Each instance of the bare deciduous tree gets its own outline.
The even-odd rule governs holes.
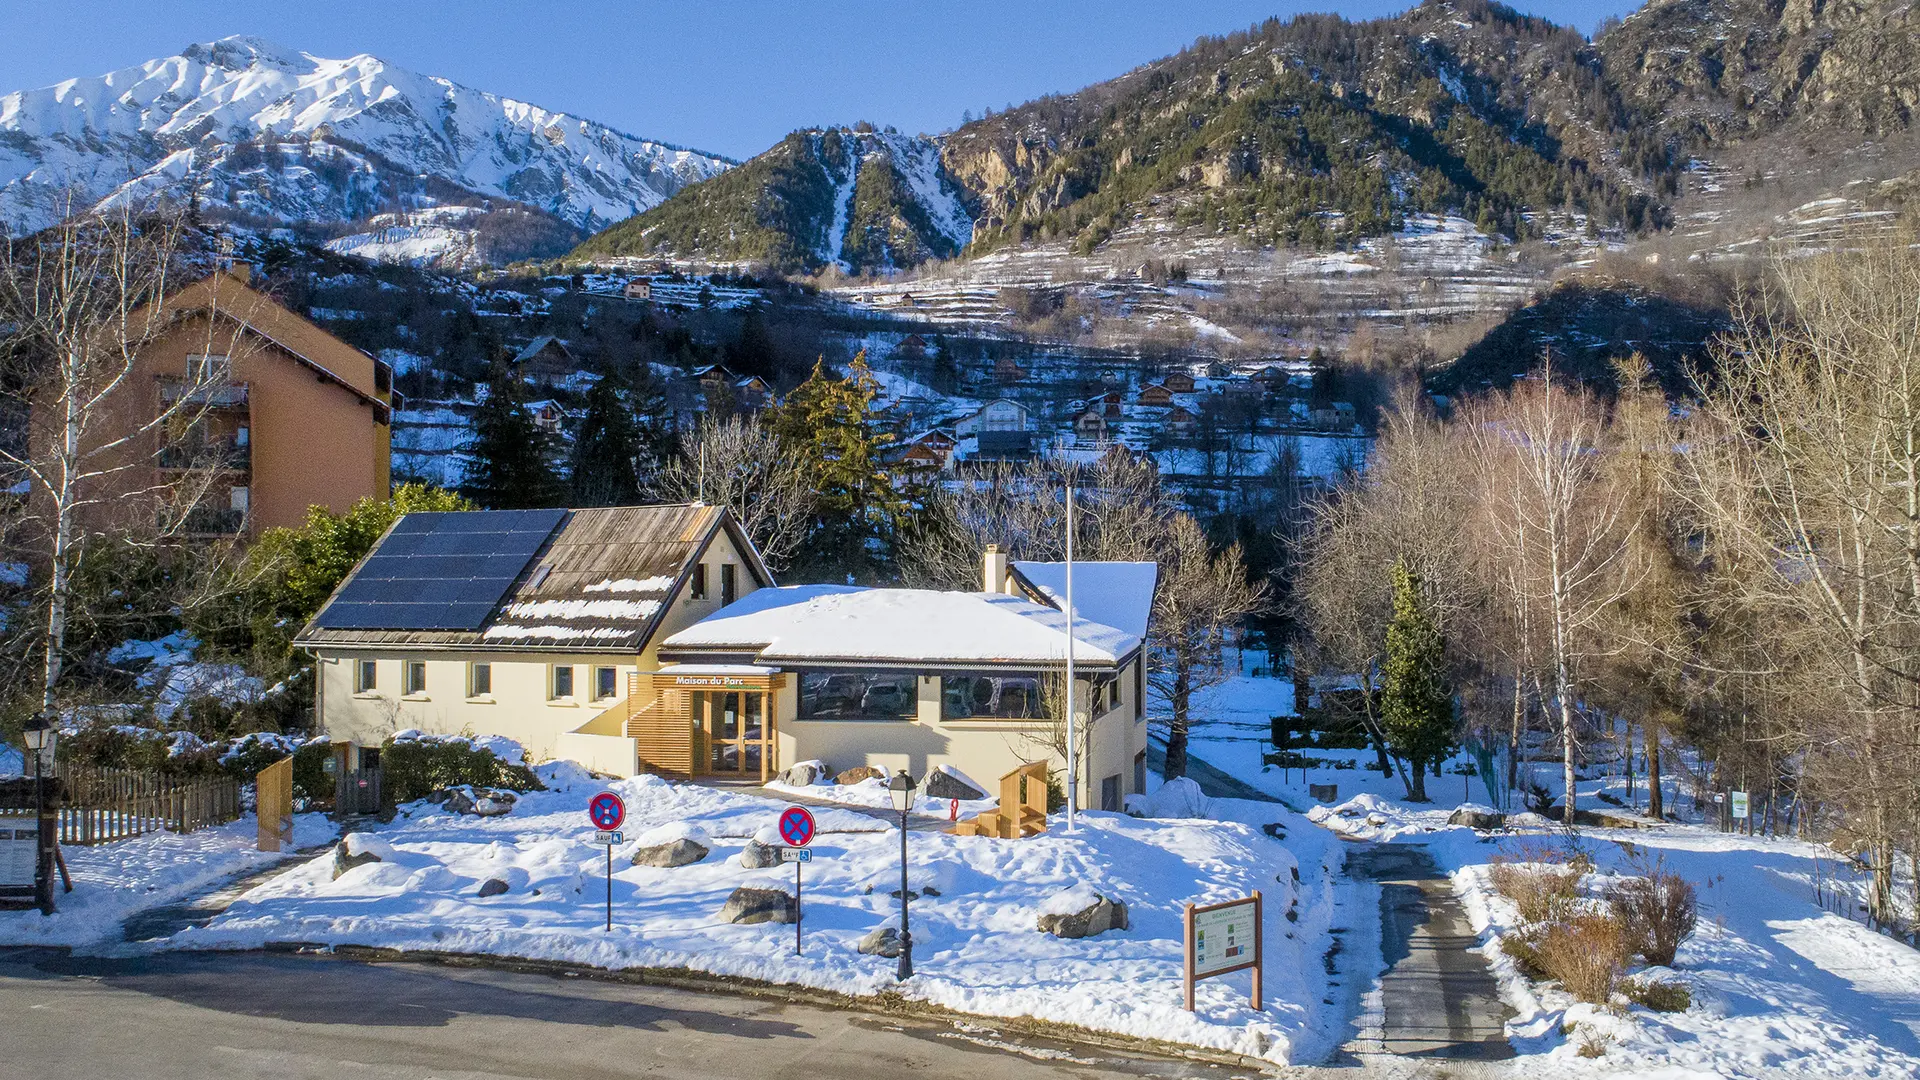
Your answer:
[[[23,512],[28,555],[45,575],[39,695],[44,708],[53,708],[62,671],[75,576],[91,537],[110,527],[118,540],[163,541],[177,539],[212,486],[210,465],[157,472],[155,460],[194,428],[227,376],[216,365],[202,365],[151,404],[154,387],[140,384],[137,361],[145,348],[176,328],[173,312],[159,302],[184,283],[190,234],[185,218],[170,209],[123,204],[103,214],[74,213],[42,233],[7,242],[0,268],[0,322],[9,328],[0,346],[6,366],[4,389],[12,412],[24,422],[19,441],[0,445],[0,464],[29,489]],[[218,320],[210,311],[205,321],[210,336]]]
[[[788,565],[809,533],[814,494],[801,458],[783,448],[779,439],[762,425],[738,416],[717,420],[703,418],[677,458],[660,471],[656,481],[661,496],[667,500],[696,501],[728,507],[754,543],[771,570],[777,573]]]

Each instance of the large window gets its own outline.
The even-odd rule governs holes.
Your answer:
[[[803,719],[843,719],[856,718],[911,719],[917,715],[917,676],[912,673],[877,672],[809,672],[800,674],[798,718]]]
[[[1044,719],[1049,712],[1042,677],[1036,673],[975,674],[949,675],[943,677],[942,709],[943,719]]]

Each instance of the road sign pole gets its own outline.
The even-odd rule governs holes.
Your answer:
[[[606,875],[606,931],[611,932],[611,874],[613,845],[608,843],[607,848]]]
[[[795,872],[795,918],[796,956],[802,955],[802,930],[803,908],[801,903],[802,889],[802,881],[801,872],[803,863],[797,860],[794,862]]]

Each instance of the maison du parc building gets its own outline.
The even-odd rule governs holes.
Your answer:
[[[674,778],[762,783],[797,762],[819,760],[836,771],[862,765],[917,775],[945,765],[985,785],[1015,768],[1041,760],[1058,770],[1059,683],[1069,652],[1063,564],[1013,562],[992,547],[983,554],[981,592],[815,585],[778,586],[742,529],[724,509],[701,504],[598,509],[408,514],[394,524],[296,640],[318,658],[316,715],[325,732],[357,754],[400,730],[509,736],[535,759],[564,758],[616,776],[648,771]],[[1118,809],[1145,785],[1144,644],[1156,573],[1152,563],[1076,563],[1073,638],[1076,714],[1087,735],[1080,789],[1084,807]]]

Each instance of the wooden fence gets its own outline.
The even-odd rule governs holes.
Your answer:
[[[184,833],[235,820],[241,815],[239,781],[228,777],[172,778],[157,773],[71,767],[62,770],[67,795],[60,813],[60,841],[65,844],[88,845],[109,842],[162,830]]]

